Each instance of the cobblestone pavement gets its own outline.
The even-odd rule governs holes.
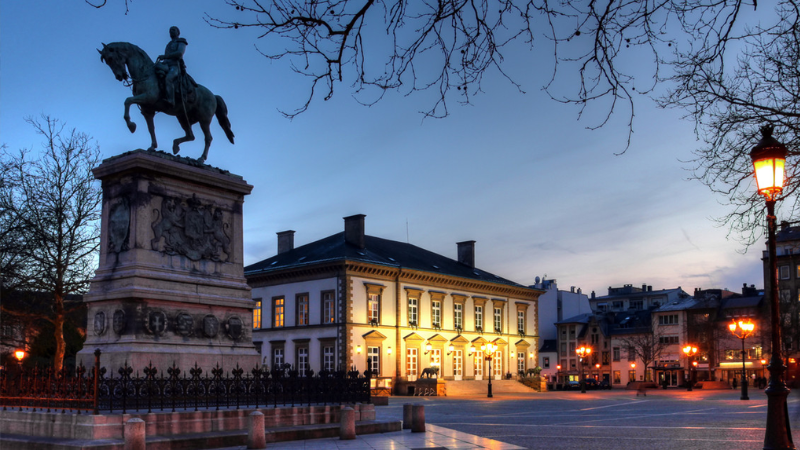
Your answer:
[[[751,390],[749,401],[739,400],[739,391],[668,390],[648,390],[647,397],[636,397],[636,392],[623,390],[578,392],[556,392],[521,394],[500,394],[491,399],[484,397],[462,398],[432,397],[392,397],[389,406],[377,407],[378,419],[402,418],[402,404],[407,403],[424,403],[427,423],[531,449],[611,449],[618,450],[652,448],[660,450],[683,449],[753,450],[763,448],[767,399],[762,390]],[[800,444],[800,397],[794,391],[789,398],[790,419],[795,445]]]

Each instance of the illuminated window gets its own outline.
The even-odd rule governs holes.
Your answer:
[[[463,305],[460,303],[454,303],[454,328],[458,330],[463,329]]]
[[[483,306],[475,306],[475,326],[476,330],[482,330],[483,328]]]
[[[617,370],[618,371],[613,371],[613,383],[616,384],[621,384],[621,372]]]
[[[278,328],[285,326],[285,301],[284,297],[274,297],[273,300],[273,327]]]
[[[378,324],[380,321],[380,294],[368,294],[368,322]]]
[[[432,303],[432,326],[435,328],[441,328],[441,301],[435,300]]]
[[[321,293],[323,310],[322,311],[322,323],[335,323],[335,308],[334,291],[327,291]]]
[[[408,302],[408,319],[409,325],[414,325],[414,326],[418,324],[418,298],[409,295]]]
[[[518,314],[517,320],[518,324],[518,331],[521,335],[525,333],[525,312],[521,310],[517,312]]]
[[[255,306],[253,310],[253,329],[261,329],[261,314],[262,316],[261,307],[262,304],[261,299],[255,299]]]
[[[635,370],[629,370],[629,382],[633,382],[636,381],[636,374]]]
[[[413,380],[416,379],[418,372],[418,348],[408,348],[406,352],[406,375]]]
[[[371,346],[367,348],[367,363],[368,369],[372,371],[375,375],[380,373],[380,347]]]
[[[494,328],[496,332],[501,332],[502,330],[502,309],[500,308],[494,308]]]
[[[442,350],[440,349],[432,349],[431,351],[430,362],[430,366],[433,367],[440,367],[441,369],[441,354]]]
[[[524,373],[526,369],[525,364],[526,360],[524,352],[518,352],[517,357],[517,366],[518,372],[520,372]]]
[[[548,357],[543,357],[543,368],[549,368],[550,366],[550,358]]]
[[[308,294],[298,294],[296,297],[296,310],[297,314],[296,321],[296,325],[309,325],[309,298]]]

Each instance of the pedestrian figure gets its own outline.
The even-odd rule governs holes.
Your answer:
[[[732,383],[733,387],[733,389],[736,389],[737,387],[737,380],[738,379],[734,378]]]
[[[639,385],[637,387],[637,392],[636,396],[638,397],[641,393],[644,396],[646,396],[646,392],[644,383],[639,383]]]

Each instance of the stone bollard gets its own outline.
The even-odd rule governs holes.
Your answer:
[[[259,411],[253,411],[248,417],[248,426],[247,449],[266,449],[265,430],[265,419],[264,414]]]
[[[146,432],[145,423],[142,419],[136,418],[132,418],[125,423],[124,428],[124,450],[145,450],[145,436]]]
[[[348,407],[346,407],[341,410],[340,415],[341,419],[340,424],[340,440],[352,440],[356,438],[355,419],[355,409]]]
[[[412,432],[425,432],[425,420],[424,405],[420,404],[414,404],[412,407]]]
[[[412,404],[403,404],[403,424],[402,429],[412,429]]]

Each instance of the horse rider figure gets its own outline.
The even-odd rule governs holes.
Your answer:
[[[170,106],[175,107],[175,92],[177,84],[181,81],[181,76],[186,74],[183,56],[188,43],[185,39],[180,37],[180,29],[176,26],[172,26],[169,30],[171,41],[167,44],[163,55],[158,56],[155,66],[157,73],[164,75],[164,99]]]

